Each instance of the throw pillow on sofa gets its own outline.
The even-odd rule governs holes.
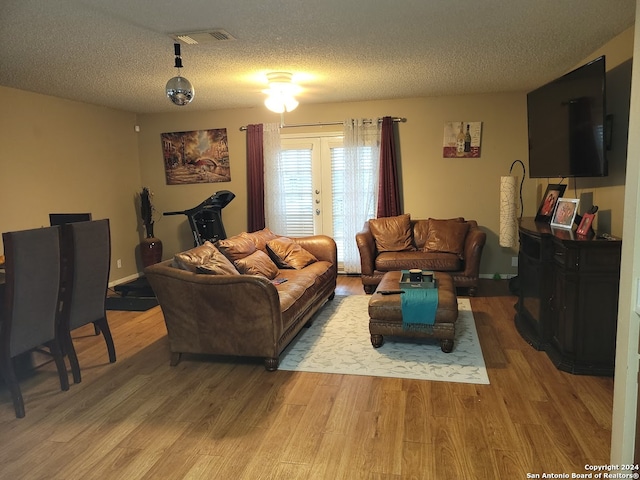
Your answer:
[[[279,237],[269,229],[265,228],[254,232],[244,232],[239,234],[240,236],[251,240],[255,245],[256,249],[264,251],[265,253],[267,252],[266,247],[267,242]]]
[[[220,240],[216,242],[217,248],[232,262],[247,257],[256,251],[256,245],[250,238],[246,238],[240,234],[229,238]]]
[[[240,259],[236,260],[234,264],[238,271],[243,274],[256,275],[261,275],[271,280],[278,276],[279,270],[277,266],[266,253],[260,250],[256,250],[252,254]]]
[[[461,257],[463,256],[466,237],[469,229],[469,224],[465,222],[461,222],[457,220],[445,220],[429,219],[429,229],[424,248],[425,251],[429,251],[455,254]]]
[[[270,240],[266,244],[267,248],[272,255],[272,257],[280,268],[287,268],[300,269],[317,261],[316,257],[291,239],[286,237],[280,237]]]
[[[375,241],[376,249],[380,252],[414,251],[415,247],[413,246],[411,221],[409,213],[393,217],[385,217],[369,220],[369,227]]]
[[[203,273],[221,275],[239,274],[239,273],[232,263],[210,242],[206,241],[204,244],[184,252],[179,253],[174,256],[174,263],[178,268],[196,273]]]

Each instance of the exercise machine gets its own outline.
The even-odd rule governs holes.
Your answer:
[[[227,190],[222,190],[215,193],[193,208],[182,211],[165,212],[162,214],[166,216],[175,215],[186,215],[188,219],[192,232],[194,240],[194,246],[202,245],[206,241],[214,242],[218,240],[227,238],[222,219],[222,209],[228,205],[235,197],[235,194]]]

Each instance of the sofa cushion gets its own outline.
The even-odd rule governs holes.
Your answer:
[[[206,241],[203,245],[198,246],[184,252],[179,253],[174,256],[174,265],[178,268],[196,273],[201,273],[223,275],[237,274],[239,273],[232,263],[210,242]]]
[[[463,255],[466,236],[469,229],[469,224],[465,222],[460,222],[456,220],[447,220],[429,219],[429,228],[424,248],[425,251],[449,253],[455,254],[459,256]]]
[[[317,261],[316,257],[288,237],[278,237],[267,242],[266,245],[269,252],[277,265],[281,268],[287,268],[300,269]]]
[[[256,246],[252,239],[246,237],[241,234],[229,238],[220,240],[216,244],[217,248],[232,262],[247,257],[256,251]]]
[[[279,237],[266,227],[264,229],[253,232],[244,232],[238,235],[251,240],[255,245],[257,250],[261,250],[266,252],[266,243],[270,240],[272,240]]]
[[[415,250],[412,239],[412,228],[409,214],[405,214],[393,217],[385,217],[369,220],[369,227],[375,241],[377,252],[402,251],[410,251]]]
[[[198,246],[186,251],[178,253],[174,255],[174,266],[180,269],[190,271],[195,273],[198,265],[201,265],[210,258],[215,247],[208,240],[202,245]]]
[[[382,272],[400,270],[404,270],[412,268],[418,268],[424,270],[429,270],[449,272],[455,272],[460,271],[463,267],[463,263],[460,257],[456,254],[435,252],[415,251],[411,252],[385,252],[378,255],[375,260],[375,270]]]
[[[413,238],[414,244],[417,250],[423,250],[427,241],[430,223],[430,219],[421,219],[412,221],[413,227]],[[464,222],[466,220],[462,217],[457,217],[449,220],[460,222]]]
[[[237,260],[233,263],[241,274],[260,275],[272,280],[277,276],[279,272],[278,268],[267,254],[260,250],[255,250],[253,253],[243,258]]]
[[[219,250],[215,255],[206,262],[196,267],[196,271],[197,273],[213,275],[238,275],[239,273],[235,267]]]

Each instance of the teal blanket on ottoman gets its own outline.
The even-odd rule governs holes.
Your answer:
[[[435,321],[435,317],[438,305],[438,288],[405,288],[401,297],[402,318],[403,322],[402,326],[404,330],[421,330],[428,326],[432,326]]]

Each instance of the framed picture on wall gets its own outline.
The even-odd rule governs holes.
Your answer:
[[[559,198],[557,201],[553,216],[551,222],[551,226],[560,228],[571,229],[578,209],[579,199],[565,198]]]
[[[205,130],[161,133],[161,138],[166,181],[166,185],[174,185],[204,183],[225,182],[231,181],[227,134],[226,128]]]
[[[534,221],[550,222],[558,199],[564,194],[567,186],[563,184],[549,184],[543,197]]]
[[[482,122],[474,121],[454,121],[452,122],[445,122],[444,128],[443,151],[443,158],[480,158],[481,140]]]

